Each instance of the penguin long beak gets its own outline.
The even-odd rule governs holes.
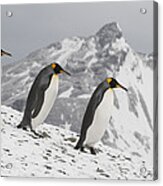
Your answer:
[[[7,55],[6,56],[12,57],[12,54],[3,50],[1,50],[1,56]]]
[[[124,89],[127,93],[128,89],[123,86],[119,84],[118,85],[117,83],[116,88],[121,88]]]
[[[62,69],[60,72],[62,73],[63,72],[70,76],[72,75],[68,72]]]
[[[12,57],[12,54],[10,53],[5,53],[7,56]]]

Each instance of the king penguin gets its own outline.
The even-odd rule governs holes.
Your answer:
[[[94,148],[94,146],[103,136],[108,124],[114,102],[113,91],[114,88],[121,88],[127,91],[127,89],[121,85],[113,78],[108,78],[98,85],[91,97],[89,102],[84,116],[83,119],[80,135],[80,137],[75,148],[85,152],[84,149],[86,147],[90,149],[91,154],[96,154],[96,152]]]
[[[44,137],[43,136],[37,133],[36,134],[35,128],[44,122],[44,121],[47,117],[56,99],[58,93],[59,79],[58,75],[64,72],[68,75],[70,75],[68,72],[63,69],[60,65],[56,63],[52,63],[40,71],[33,83],[30,90],[27,98],[26,107],[25,109],[23,118],[21,122],[17,127],[26,130],[28,126],[32,132],[36,135],[40,137]]]

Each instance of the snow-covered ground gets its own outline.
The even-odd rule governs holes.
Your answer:
[[[153,164],[146,164],[146,157],[142,156],[140,157],[135,154],[132,154],[128,152],[124,152],[104,145],[100,142],[96,145],[97,155],[91,155],[89,152],[85,153],[74,150],[74,147],[78,138],[77,134],[68,130],[67,127],[63,128],[46,124],[43,125],[38,128],[38,132],[47,134],[45,138],[38,139],[29,131],[24,131],[16,128],[22,117],[22,113],[16,111],[9,107],[3,106],[1,108],[1,140],[2,138],[1,147],[1,175],[3,176],[40,177],[72,178],[80,178],[103,179],[119,179],[149,180],[153,180]]]

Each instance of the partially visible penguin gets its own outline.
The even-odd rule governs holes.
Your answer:
[[[11,57],[12,56],[11,53],[7,52],[2,49],[1,50],[1,56],[5,56],[6,55]]]
[[[103,136],[108,124],[114,102],[113,91],[114,88],[121,88],[127,91],[127,89],[121,85],[113,78],[107,78],[96,88],[92,96],[91,97],[86,110],[83,120],[80,135],[80,137],[75,148],[75,149],[79,149],[84,152],[84,147],[86,147],[90,149],[91,154],[96,154],[94,147],[94,146]]]
[[[32,132],[36,135],[40,137],[43,137],[39,134],[33,129],[35,129],[38,125],[42,124],[47,117],[56,99],[58,93],[59,79],[58,75],[64,72],[68,75],[70,75],[68,72],[63,69],[60,65],[56,63],[52,63],[44,68],[40,72],[34,81],[34,82],[31,88],[27,99],[26,106],[23,118],[21,122],[17,127],[26,130],[28,126]]]

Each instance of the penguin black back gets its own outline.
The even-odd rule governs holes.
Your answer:
[[[50,83],[52,77],[54,73],[54,72],[50,65],[40,71],[40,72],[36,78],[32,86],[28,96],[27,101],[26,110],[33,110],[34,108],[34,111],[32,115],[32,117],[36,117],[41,107],[44,100],[44,95],[43,95],[45,91],[48,87]],[[34,102],[32,101],[35,100]]]
[[[63,69],[60,65],[56,63],[52,63],[40,71],[40,72],[36,78],[33,84],[29,93],[29,95],[27,99],[27,103],[25,112],[30,110],[32,111],[33,109],[32,118],[35,118],[39,112],[41,108],[44,101],[44,94],[46,90],[49,86],[52,77],[55,73],[57,75],[63,72],[67,73],[69,76],[70,74],[64,70]],[[32,101],[35,100],[34,102]]]

